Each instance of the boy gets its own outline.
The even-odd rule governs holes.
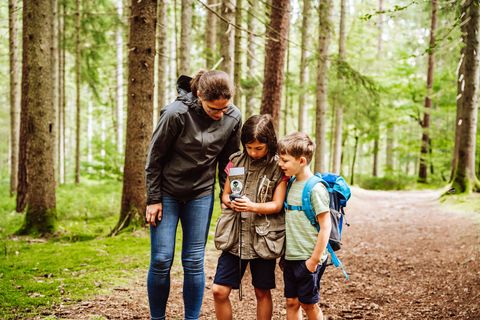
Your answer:
[[[329,206],[329,194],[324,185],[318,182],[313,189],[311,195],[311,202],[320,226],[319,233],[311,224],[303,211],[293,210],[286,210],[285,218],[286,226],[286,245],[284,270],[284,278],[287,315],[287,320],[301,318],[300,305],[310,320],[320,320],[324,318],[318,303],[320,299],[320,280],[326,267],[327,253],[326,247],[328,242],[331,229],[331,224]],[[306,133],[295,132],[280,139],[278,146],[280,157],[279,165],[287,176],[294,177],[294,181],[292,184],[286,200],[289,205],[296,206],[302,206],[301,198],[303,189],[306,182],[313,174],[309,167],[316,146]]]

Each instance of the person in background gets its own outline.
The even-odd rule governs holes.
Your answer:
[[[147,200],[146,221],[150,224],[151,246],[151,257],[147,280],[147,287],[151,319],[165,319],[170,287],[170,271],[174,257],[177,224],[181,223],[183,233],[182,252],[182,264],[184,273],[183,296],[185,319],[199,319],[205,284],[204,262],[205,248],[213,207],[215,175],[218,166],[220,188],[222,191],[226,176],[224,170],[229,160],[229,156],[239,150],[241,122],[241,112],[230,101],[234,93],[232,82],[228,75],[221,71],[200,71],[192,79],[186,76],[180,76],[177,85],[179,95],[175,101],[163,108],[149,146],[146,167]]]

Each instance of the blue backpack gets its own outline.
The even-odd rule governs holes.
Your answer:
[[[342,263],[334,253],[341,248],[341,239],[345,213],[344,209],[351,195],[350,188],[342,176],[331,173],[315,173],[305,184],[302,194],[302,206],[292,206],[287,203],[288,194],[295,177],[290,178],[287,187],[287,193],[284,205],[285,209],[303,211],[313,226],[319,231],[320,227],[311,203],[311,193],[314,186],[318,183],[322,183],[326,188],[329,193],[330,201],[330,208],[332,228],[327,248],[334,266],[341,269],[346,279],[348,280],[348,275]],[[346,223],[347,227],[350,224]]]

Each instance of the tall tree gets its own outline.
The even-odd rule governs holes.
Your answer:
[[[158,95],[158,117],[160,116],[160,112],[166,102],[166,88],[167,76],[168,52],[167,29],[167,11],[168,1],[164,0],[162,1],[158,1],[157,16],[157,46],[158,64],[157,73],[158,81],[157,79]]]
[[[267,32],[267,37],[265,49],[264,81],[260,114],[268,114],[272,115],[273,121],[276,129],[279,130],[279,117],[282,98],[282,92],[286,51],[287,47],[290,10],[290,0],[278,0],[271,5],[270,20]]]
[[[23,55],[22,88],[21,140],[25,142],[24,158],[26,187],[27,191],[25,221],[18,234],[51,233],[55,228],[56,217],[55,210],[54,140],[54,133],[55,129],[54,118],[52,80],[52,58],[51,51],[53,35],[52,25],[53,13],[52,0],[39,0],[37,1],[24,1],[23,6]]]
[[[480,183],[477,178],[475,172],[475,154],[477,123],[478,99],[479,65],[478,55],[479,47],[479,22],[480,6],[478,0],[471,0],[462,3],[461,27],[462,33],[463,46],[461,50],[461,60],[458,74],[457,91],[457,98],[456,137],[455,141],[457,145],[455,149],[457,153],[453,175],[452,187],[459,193],[467,193],[480,190]]]
[[[331,14],[332,16],[333,5],[332,0],[325,0],[320,2],[319,9],[319,33],[317,79],[316,102],[316,111],[315,136],[316,140],[315,161],[314,170],[318,172],[323,172],[326,168],[325,158],[326,144],[326,121],[327,99],[327,84],[328,62],[328,52],[332,29]]]
[[[9,0],[9,49],[10,71],[10,140],[10,148],[11,152],[10,159],[10,196],[13,196],[17,192],[18,174],[18,161],[20,113],[20,95],[19,66],[18,31],[18,7],[17,0]]]
[[[437,8],[437,0],[431,0],[431,20],[430,37],[428,53],[427,89],[424,105],[424,117],[421,125],[423,130],[422,131],[420,158],[418,181],[421,182],[426,182],[428,173],[428,156],[430,148],[430,113],[432,106],[432,102],[431,98],[433,85],[434,69],[435,38],[436,32]]]
[[[343,122],[343,111],[344,109],[343,102],[336,99],[337,103],[335,105],[335,119],[334,140],[334,144],[332,162],[332,171],[335,173],[340,174],[341,168],[342,144]],[[346,5],[345,0],[340,0],[340,16],[339,39],[339,63],[344,63],[346,59],[346,32],[345,28],[346,12]],[[341,80],[341,75],[338,76],[339,80]]]
[[[217,1],[215,0],[208,0],[208,6],[211,10],[207,10],[207,18],[205,26],[205,46],[206,68],[210,69],[214,66],[216,57],[216,37],[217,21],[216,16],[214,12],[216,10],[213,5],[215,5]]]
[[[220,48],[221,59],[220,69],[228,73],[233,80],[234,64],[233,66],[234,52],[234,42],[235,28],[230,24],[233,24],[235,16],[235,0],[221,0],[221,15],[226,21],[218,19],[219,23],[218,28]]]
[[[241,106],[241,100],[242,94],[241,90],[242,68],[242,56],[243,51],[242,44],[242,33],[240,29],[235,30],[234,53],[234,83],[235,87],[234,104],[240,108]],[[238,27],[242,25],[242,0],[236,0],[235,17],[235,23]]]
[[[57,136],[58,154],[58,158],[59,184],[65,184],[65,149],[66,115],[65,111],[66,107],[65,92],[65,88],[66,84],[65,79],[65,51],[66,53],[65,42],[66,27],[65,20],[66,5],[65,1],[58,1],[59,9],[59,48],[58,52],[59,72],[58,117],[58,132]]]
[[[192,30],[192,10],[193,0],[181,0],[181,33],[180,37],[179,58],[179,64],[178,69],[180,74],[189,75],[191,72],[191,68],[190,64],[191,56]]]
[[[80,99],[81,91],[81,75],[80,71],[81,59],[81,47],[80,41],[81,19],[81,15],[80,0],[76,0],[75,3],[75,72],[76,94],[76,113],[75,111],[76,120],[75,131],[76,129],[75,142],[75,182],[77,185],[80,181],[80,166],[81,150],[80,151],[81,142],[80,144],[81,138],[81,98]]]
[[[55,131],[54,129],[55,134],[58,134],[59,126],[58,110],[59,108],[59,83],[60,85],[59,78],[59,23],[58,0],[52,0],[52,43],[51,51],[52,59],[52,79],[53,101],[53,106],[55,121],[54,119]],[[53,144],[54,150],[54,165],[56,176],[57,178],[59,176],[58,155],[59,150],[55,138],[55,143]]]
[[[300,90],[299,97],[298,127],[298,131],[306,131],[306,127],[307,111],[305,100],[306,96],[306,89],[308,81],[308,73],[307,62],[309,58],[308,53],[308,49],[310,45],[310,35],[309,31],[311,4],[311,0],[304,0],[303,3],[302,16],[301,39],[301,48],[299,85]]]
[[[247,47],[246,60],[247,70],[248,88],[246,88],[245,97],[245,117],[246,119],[251,116],[254,112],[253,108],[255,99],[255,91],[256,85],[252,83],[256,81],[255,76],[255,43],[254,39],[255,27],[255,23],[253,18],[253,14],[255,13],[257,1],[248,1],[250,8],[247,15],[247,29],[252,31],[248,33],[247,43],[248,41]]]
[[[382,63],[383,53],[383,42],[384,16],[383,12],[384,8],[384,0],[378,0],[378,20],[377,24],[378,28],[377,45],[376,61],[377,65],[377,73],[379,74],[383,67],[383,61]],[[394,147],[394,140],[395,124],[393,120],[388,120],[386,124],[386,155],[385,172],[390,173],[393,171],[394,165],[393,151]]]
[[[116,113],[115,120],[115,127],[116,142],[117,152],[120,153],[123,151],[123,134],[124,102],[124,70],[123,66],[124,62],[124,28],[122,23],[119,23],[115,30],[116,44],[116,81],[115,100],[116,102],[115,107]],[[123,22],[123,0],[116,0],[117,13],[119,21]]]
[[[154,74],[155,37],[157,0],[150,1],[133,1],[131,10],[130,37],[128,52],[128,98],[127,121],[127,132],[121,210],[119,220],[112,232],[112,236],[130,224],[139,225],[143,223],[146,204],[146,192],[144,171],[146,159],[146,153],[152,130]]]

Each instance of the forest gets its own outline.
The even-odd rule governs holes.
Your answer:
[[[241,111],[243,120],[254,114],[271,114],[279,137],[295,131],[307,132],[316,142],[313,171],[340,173],[360,195],[366,190],[437,190],[435,201],[452,204],[469,203],[470,207],[461,210],[478,214],[478,201],[480,162],[477,145],[479,18],[479,0],[190,0],[138,1],[116,0],[8,0],[0,4],[0,219],[0,241],[5,259],[0,264],[0,315],[7,319],[60,316],[59,306],[81,301],[132,281],[127,273],[143,274],[148,265],[148,231],[145,227],[144,214],[146,205],[145,168],[147,148],[161,109],[177,97],[176,81],[180,75],[192,76],[200,70],[224,70],[233,80],[236,91],[232,101]],[[478,222],[472,258],[478,257]],[[468,315],[480,315],[478,300]],[[214,216],[218,215],[220,205],[216,202]],[[61,261],[60,266],[55,268],[51,261]]]

